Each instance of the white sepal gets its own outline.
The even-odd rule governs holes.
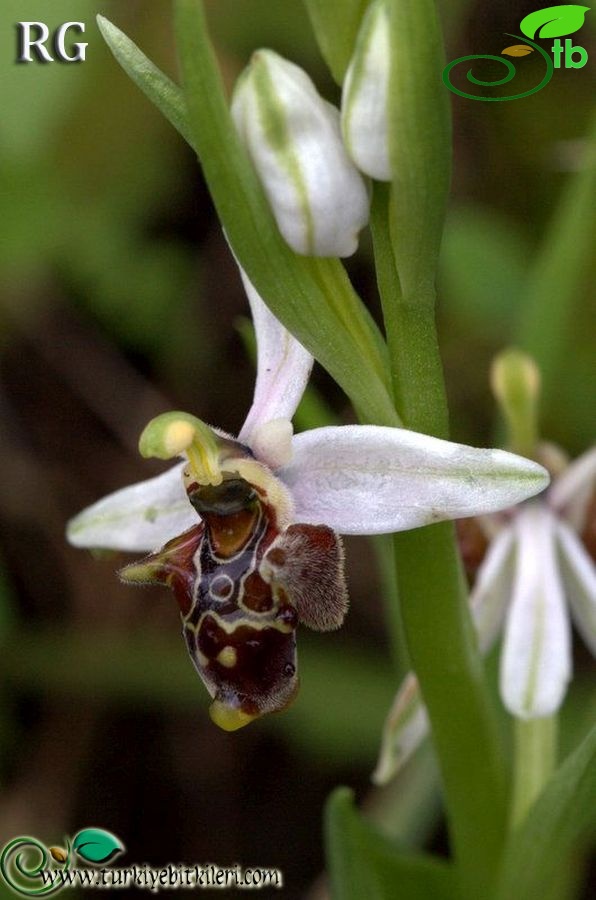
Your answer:
[[[158,476],[126,487],[106,496],[81,512],[68,523],[67,536],[70,543],[77,547],[97,548],[130,551],[153,551],[199,522],[200,518],[189,502],[182,481],[183,464],[178,464]]]
[[[251,62],[236,86],[232,103],[232,114],[237,128],[261,180],[280,231],[294,251],[301,254],[328,257],[348,257],[356,251],[359,232],[368,221],[370,203],[366,184],[346,152],[341,135],[338,110],[319,95],[312,81],[302,69],[270,50],[260,50],[253,55]]]
[[[553,483],[548,495],[549,504],[579,533],[584,527],[586,513],[591,499],[596,488],[596,447],[593,447],[571,463]]]
[[[290,488],[294,496],[296,520],[303,523],[326,524],[342,534],[370,534],[405,530],[444,520],[483,514],[513,505],[541,491],[549,481],[547,471],[531,461],[504,451],[477,449],[397,428],[352,425],[314,429],[293,437],[293,461],[278,475]]]
[[[390,77],[390,50],[389,17],[385,0],[378,0],[369,7],[362,24],[354,54],[345,78],[342,96],[341,123],[346,146],[351,157],[361,171],[378,180],[392,180],[390,158],[388,112]]]
[[[555,519],[545,503],[538,501],[521,510],[516,520],[517,544],[516,570],[511,607],[506,622],[503,650],[501,655],[500,688],[504,704],[513,715],[523,719],[537,718],[553,715],[562,702],[571,673],[570,628],[556,555],[555,536]]]
[[[252,436],[255,429],[273,420],[284,419],[291,420],[301,399],[307,384],[313,364],[313,357],[290,333],[269,310],[241,268],[240,273],[250,306],[255,330],[257,350],[257,377],[252,405],[239,435],[240,440],[251,445]]]
[[[506,610],[511,597],[514,572],[514,529],[509,526],[502,529],[489,545],[484,559],[479,567],[473,589],[470,595],[470,605],[472,617],[478,637],[479,647],[482,654],[488,653],[501,631]]]
[[[429,732],[429,722],[427,712],[421,698],[417,679],[413,673],[409,673],[404,680],[395,698],[384,725],[379,759],[375,770],[372,775],[373,782],[382,786],[392,779],[420,745]]]
[[[592,652],[596,655],[596,567],[581,542],[568,525],[558,521],[557,528],[558,548],[565,591],[576,626]]]

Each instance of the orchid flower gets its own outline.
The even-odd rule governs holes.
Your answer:
[[[582,535],[587,532],[596,482],[596,450],[595,446],[562,470],[541,497],[478,521],[491,543],[478,570],[470,602],[481,651],[488,654],[502,631],[503,639],[500,661],[500,693],[505,706],[516,718],[527,719],[545,717],[555,713],[563,701],[572,670],[570,617],[590,649],[596,656],[596,567],[588,549],[582,541]],[[379,762],[372,778],[378,783],[386,783],[408,759],[429,731],[429,723],[415,677],[411,672],[402,683],[385,723]],[[548,446],[543,451],[544,461],[561,466],[561,455]]]
[[[398,428],[363,425],[318,428],[293,436],[291,420],[306,386],[314,360],[270,312],[242,272],[257,336],[257,377],[253,403],[236,440],[184,413],[167,413],[150,422],[140,439],[141,454],[165,459],[181,456],[184,460],[158,477],[121,489],[84,510],[69,523],[68,538],[75,546],[140,551],[160,549],[120,572],[125,581],[165,583],[173,589],[181,609],[186,640],[195,665],[214,699],[210,715],[219,726],[232,730],[265,713],[284,708],[296,693],[295,630],[298,622],[321,631],[339,627],[348,607],[339,534],[371,534],[410,529],[447,519],[488,514],[540,492],[548,482],[547,472],[534,462],[501,450],[476,449]]]

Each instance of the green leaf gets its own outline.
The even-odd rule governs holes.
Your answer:
[[[81,858],[89,862],[96,863],[104,863],[110,860],[117,854],[124,851],[124,847],[116,837],[111,833],[102,829],[90,828],[78,832],[73,841],[73,848]]]
[[[554,775],[530,811],[522,825],[511,834],[504,856],[502,874],[497,895],[498,900],[530,900],[547,895],[550,884],[564,866],[578,846],[596,825],[596,726],[582,743],[565,761]]]
[[[573,4],[565,5],[553,6],[535,11],[526,16],[520,23],[520,29],[528,38],[554,38],[572,34],[579,30],[584,25],[585,13],[591,8]]]
[[[400,424],[389,394],[386,347],[372,318],[353,289],[340,260],[305,257],[294,254],[280,235],[257,177],[240,142],[230,116],[213,50],[208,38],[201,4],[195,0],[179,0],[177,7],[179,47],[186,84],[186,104],[191,122],[189,126],[180,89],[156,68],[135,45],[112,25],[101,24],[105,35],[117,59],[133,79],[196,150],[220,218],[234,252],[257,290],[280,320],[322,364],[343,389],[366,420],[388,425]]]
[[[401,900],[455,900],[456,893],[455,871],[451,866],[430,856],[400,851],[370,824],[364,820],[354,806],[352,790],[338,787],[329,799],[326,810],[326,832],[327,856],[332,888],[333,900],[393,900],[397,897]]]
[[[363,16],[371,0],[304,0],[320,50],[331,71],[336,82],[341,85],[352,55],[358,32]]]
[[[119,29],[105,17],[97,14],[97,24],[109,48],[116,59],[131,79],[156,106],[191,146],[194,146],[188,120],[185,97],[183,90],[150,61],[141,50]]]

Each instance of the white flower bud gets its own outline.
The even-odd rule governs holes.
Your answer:
[[[345,78],[342,95],[341,125],[345,143],[351,157],[361,171],[378,180],[392,180],[390,159],[388,113],[390,74],[390,50],[389,17],[385,0],[377,0],[369,9],[363,21],[353,56]]]
[[[344,257],[356,252],[359,230],[368,222],[369,198],[366,184],[346,153],[341,136],[338,110],[322,98],[305,72],[270,50],[261,50],[254,54],[250,64],[237,84],[232,103],[232,115],[266,192],[278,226],[285,239],[295,252],[307,255]]]

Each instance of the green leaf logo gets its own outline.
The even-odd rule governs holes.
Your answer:
[[[111,833],[102,829],[90,828],[78,832],[73,841],[73,848],[81,858],[88,862],[95,863],[105,863],[124,850],[123,846],[117,838]]]
[[[524,18],[520,24],[520,29],[527,37],[554,38],[572,34],[580,29],[584,25],[585,13],[591,8],[583,6],[572,4],[548,7],[531,13]]]

